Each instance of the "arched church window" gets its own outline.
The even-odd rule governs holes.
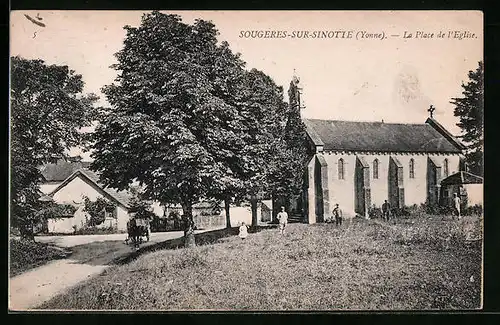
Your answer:
[[[444,159],[443,167],[443,171],[444,177],[448,177],[449,175],[449,168],[448,159]]]
[[[341,157],[338,162],[338,179],[344,179],[344,161]]]
[[[411,160],[410,158],[409,165],[409,177],[411,178],[415,178],[415,173],[414,169],[415,165],[413,157]]]
[[[375,159],[373,162],[373,177],[374,179],[378,179],[379,177],[379,163],[378,159]]]

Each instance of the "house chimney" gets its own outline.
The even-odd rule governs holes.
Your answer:
[[[68,161],[69,160],[71,162],[80,162],[82,161],[82,157],[79,155],[77,156],[69,157]]]

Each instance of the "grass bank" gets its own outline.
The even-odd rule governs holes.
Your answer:
[[[262,231],[252,234],[244,241],[228,232],[227,237],[217,238],[193,249],[175,248],[156,251],[141,256],[127,264],[113,267],[104,273],[43,304],[39,309],[150,310],[229,310],[422,310],[465,309],[480,308],[481,280],[481,241],[467,241],[467,232],[478,223],[474,220],[455,221],[434,218],[430,220],[406,220],[391,226],[377,222],[355,219],[339,228],[331,224],[318,224],[314,225],[290,224],[286,237],[279,236],[276,229]]]
[[[71,252],[52,245],[34,242],[33,241],[14,239],[10,239],[10,278],[32,269],[43,265],[51,261],[58,259],[66,258]]]

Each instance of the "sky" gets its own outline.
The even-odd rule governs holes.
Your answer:
[[[198,18],[212,21],[219,31],[219,41],[228,41],[233,52],[240,52],[249,69],[256,68],[271,76],[278,85],[282,85],[286,91],[294,73],[299,77],[303,90],[302,97],[305,107],[302,111],[303,118],[361,121],[380,121],[400,123],[424,123],[429,114],[429,104],[437,108],[433,116],[456,136],[460,133],[450,99],[462,96],[461,83],[468,80],[467,71],[476,69],[479,61],[483,59],[483,15],[478,11],[179,11],[162,11],[180,15],[185,23],[191,23]],[[86,92],[92,92],[101,96],[101,104],[107,104],[100,88],[113,82],[117,72],[109,67],[116,62],[114,54],[122,48],[125,35],[124,25],[139,26],[144,11],[12,11],[11,16],[10,50],[12,56],[17,55],[29,59],[42,59],[49,64],[67,65],[83,77]],[[323,35],[337,31],[344,31],[347,38],[291,38],[292,34],[301,31],[324,31]],[[286,33],[287,37],[279,38],[239,37],[250,31],[275,31],[274,36]],[[38,26],[26,18],[25,13],[34,19],[38,16],[45,27]],[[360,38],[363,32],[370,34],[373,38]],[[445,37],[437,37],[441,31]],[[459,39],[460,34],[468,37]]]

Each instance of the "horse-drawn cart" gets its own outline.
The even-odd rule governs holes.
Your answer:
[[[133,244],[137,246],[143,242],[143,237],[146,237],[146,241],[149,241],[150,237],[150,220],[148,219],[132,218],[127,224],[128,237],[126,240],[127,245],[129,240],[131,240]]]

